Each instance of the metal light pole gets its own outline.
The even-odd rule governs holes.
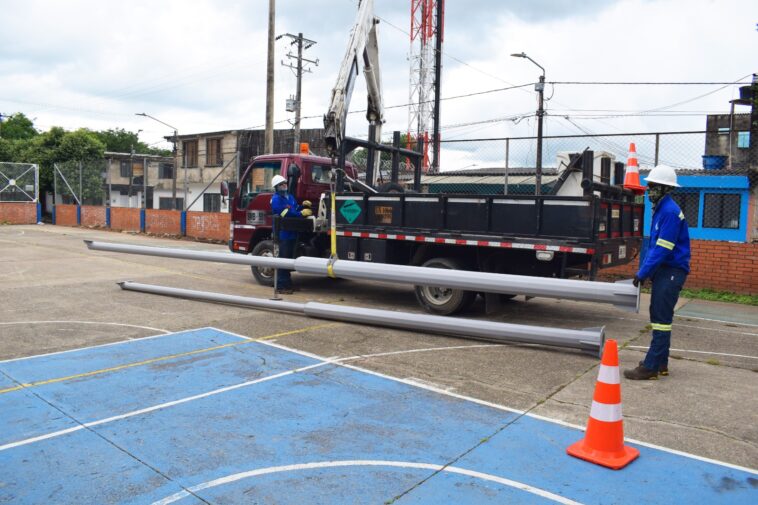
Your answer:
[[[135,113],[135,115],[146,117],[160,123],[173,129],[173,158],[175,164],[172,173],[172,196],[171,209],[176,210],[176,189],[178,161],[177,159],[177,129],[174,127],[154,117],[143,112],[144,113]],[[186,203],[186,197],[185,199],[185,205]],[[146,171],[146,166],[144,170]],[[186,168],[185,173],[186,175]]]
[[[539,82],[535,84],[535,90],[539,95],[539,103],[537,113],[538,123],[537,142],[536,165],[535,178],[536,176],[535,187],[535,195],[541,195],[542,165],[542,151],[543,129],[543,123],[544,111],[543,104],[545,80],[545,69],[530,57],[523,52],[511,54],[512,57],[525,58],[532,62],[542,70],[542,74],[539,79]]]

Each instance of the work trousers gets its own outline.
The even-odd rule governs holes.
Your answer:
[[[278,257],[292,259],[294,256],[294,252],[297,239],[279,239],[279,252]],[[277,289],[292,289],[292,284],[290,272],[288,269],[279,268],[277,271]]]
[[[683,269],[665,266],[660,266],[652,276],[652,284],[650,310],[650,319],[652,327],[652,341],[643,364],[649,370],[657,370],[668,366],[668,362],[674,309],[688,273]]]

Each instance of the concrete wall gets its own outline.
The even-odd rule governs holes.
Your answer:
[[[17,224],[35,224],[37,221],[37,204],[33,202],[0,202],[0,223]]]
[[[691,272],[687,280],[685,288],[695,289],[708,288],[718,291],[724,291],[742,294],[758,295],[758,243],[744,243],[698,240],[691,240]],[[599,275],[605,278],[612,277],[632,278],[639,267],[640,262],[636,261],[624,266],[601,270]]]

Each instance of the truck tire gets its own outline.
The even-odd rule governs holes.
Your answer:
[[[267,268],[251,266],[252,273],[257,282],[262,285],[272,287],[274,284],[274,268]],[[253,248],[252,255],[274,257],[274,242],[270,240],[265,240],[260,242]]]
[[[420,305],[428,312],[438,315],[451,315],[466,309],[473,303],[476,293],[457,289],[428,286],[415,286],[415,295]],[[422,267],[434,268],[461,269],[459,262],[450,258],[434,258],[426,261]]]

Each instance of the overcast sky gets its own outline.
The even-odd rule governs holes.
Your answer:
[[[134,113],[143,111],[177,128],[181,134],[255,127],[264,125],[268,0],[132,0],[125,2],[78,0],[0,0],[0,114],[25,113],[43,131],[52,127],[139,130],[142,141],[169,148],[163,139],[172,130]],[[541,72],[531,62],[508,55],[524,51],[545,68],[547,81],[627,81],[724,82],[747,81],[758,68],[758,1],[750,0],[447,0],[441,97],[445,98],[534,82]],[[729,112],[729,100],[738,96],[738,85],[651,86],[565,85],[547,85],[545,134],[606,133],[705,129],[705,114]],[[357,7],[356,0],[278,0],[276,10],[276,34],[299,33],[317,42],[304,56],[320,62],[304,78],[302,115],[304,128],[321,126]],[[536,92],[529,87],[442,101],[441,119],[444,139],[535,135]],[[385,106],[408,103],[410,0],[376,0]],[[280,64],[290,47],[286,38],[277,42],[275,102],[276,128],[287,128],[294,115],[285,111],[285,100],[296,91],[294,73]],[[387,109],[385,133],[407,129],[408,109],[402,107]],[[349,134],[366,135],[364,115],[352,114],[348,122]],[[365,89],[357,85],[351,110],[365,109]]]

